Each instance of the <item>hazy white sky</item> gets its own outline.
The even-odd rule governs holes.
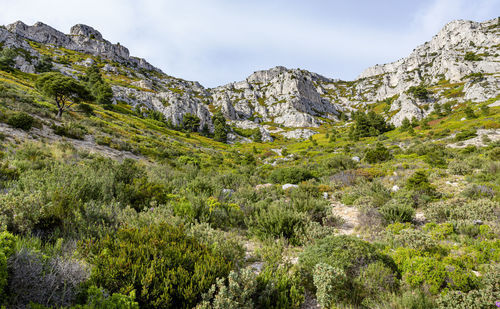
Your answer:
[[[132,55],[142,57],[168,74],[185,79],[198,81],[205,86],[211,87],[243,79],[254,71],[281,65],[291,68],[302,68],[333,78],[352,80],[368,66],[394,61],[407,55],[418,45],[429,40],[448,22],[455,19],[467,19],[479,21],[498,17],[500,12],[500,0],[330,0],[176,0],[0,0],[0,24],[7,24],[20,20],[30,25],[40,20],[67,34],[72,25],[82,23],[92,26],[101,32],[105,38],[114,43],[118,42],[129,48]]]

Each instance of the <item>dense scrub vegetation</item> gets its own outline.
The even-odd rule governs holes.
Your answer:
[[[204,132],[196,115],[185,114],[182,126],[172,130],[160,113],[130,106],[122,102],[110,102],[111,77],[102,72],[99,61],[76,80],[58,73],[28,74],[1,67],[2,63],[10,68],[10,50],[0,56],[0,259],[0,305],[10,308],[298,308],[304,303],[317,301],[323,308],[493,308],[500,299],[500,144],[484,136],[480,147],[460,145],[478,135],[481,127],[498,129],[500,107],[461,106],[450,112],[446,106],[420,122],[407,120],[403,129],[394,130],[377,112],[354,113],[350,122],[346,115],[338,125],[327,124],[309,141],[290,141],[279,138],[273,143],[258,143],[226,145],[229,127],[220,110],[213,113],[214,132]],[[73,92],[64,96],[64,114],[56,106],[55,79],[67,84],[76,83],[84,99]],[[424,85],[409,91],[423,101]],[[51,60],[46,58],[38,71],[51,71]],[[355,227],[351,217],[337,213],[338,208],[355,213]]]

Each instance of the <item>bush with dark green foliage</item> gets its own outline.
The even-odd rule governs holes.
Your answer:
[[[428,178],[427,172],[424,170],[416,170],[412,176],[407,179],[406,184],[406,188],[410,190],[414,191],[418,194],[424,194],[430,198],[435,197],[438,195],[434,186],[430,182]]]
[[[362,137],[377,136],[385,132],[392,130],[394,127],[386,122],[383,116],[371,111],[366,114],[363,112],[357,112],[353,114],[353,118],[355,122],[353,126],[351,126],[349,133],[349,138],[352,140],[356,140]]]
[[[214,139],[217,141],[225,143],[227,139],[228,127],[226,123],[226,120],[224,116],[220,110],[214,114],[212,118],[212,122],[214,126]]]
[[[226,277],[233,266],[232,261],[227,261],[218,252],[213,252],[201,244],[195,239],[186,235],[181,228],[165,224],[139,228],[125,228],[96,241],[88,241],[81,246],[81,253],[94,268],[91,279],[94,284],[101,286],[112,293],[120,293],[126,295],[135,290],[137,300],[141,308],[192,308],[201,300],[201,296],[215,283],[217,277]]]
[[[32,128],[34,122],[34,118],[28,114],[24,113],[25,112],[21,112],[13,115],[8,118],[7,123],[8,124],[13,127],[28,131]]]
[[[358,305],[362,302],[364,297],[362,288],[357,284],[356,279],[370,271],[366,269],[371,263],[381,263],[397,277],[396,267],[391,258],[379,252],[375,246],[367,242],[356,237],[341,235],[343,236],[329,236],[319,240],[305,248],[299,259],[299,265],[305,281],[306,287],[313,289],[314,278],[313,280],[314,269],[318,264],[323,263],[332,267],[342,274],[342,278],[345,278],[341,290],[337,290],[335,293],[342,302]]]
[[[465,61],[479,61],[483,59],[478,55],[473,52],[469,51],[465,53],[464,58]]]
[[[190,132],[197,132],[199,131],[200,123],[200,119],[197,115],[189,113],[187,113],[183,115],[182,126],[185,131]]]
[[[474,129],[468,129],[460,132],[455,135],[455,141],[463,141],[477,136],[477,131]]]
[[[418,99],[423,100],[427,100],[429,95],[429,92],[426,87],[422,84],[418,86],[412,86],[406,91],[415,98]]]
[[[46,55],[42,55],[42,56],[35,67],[36,71],[39,73],[49,72],[52,71],[53,66],[52,59],[50,56]]]
[[[16,237],[8,232],[4,231],[0,233],[0,305],[4,304],[3,303],[2,299],[5,299],[5,289],[8,284],[8,265],[7,260],[13,255],[15,251],[15,247]]]
[[[110,85],[103,79],[98,66],[96,65],[92,65],[86,69],[86,75],[82,77],[82,80],[86,82],[87,88],[94,98],[97,104],[109,105],[112,104],[113,96],[113,92]]]
[[[324,161],[324,173],[330,175],[337,171],[342,171],[356,168],[358,164],[357,162],[351,159],[351,157],[344,155],[337,155]]]
[[[366,150],[364,158],[367,162],[372,164],[375,163],[387,161],[391,159],[392,155],[388,149],[381,143],[376,143],[375,147]]]
[[[139,304],[135,300],[135,293],[131,292],[128,296],[117,293],[110,295],[105,291],[95,286],[91,286],[87,291],[87,301],[85,305],[79,305],[73,306],[69,309],[139,309]]]
[[[13,50],[9,48],[5,48],[2,50],[0,50],[0,70],[10,72],[12,71],[15,64],[14,58],[16,57],[16,52]]]
[[[60,126],[54,124],[53,123],[52,128],[55,134],[61,136],[70,137],[68,138],[83,140],[85,136],[88,132],[86,128],[83,126],[77,123],[73,122],[70,123],[66,124],[64,124]]]
[[[295,184],[314,178],[313,174],[307,169],[303,167],[286,167],[282,168],[278,168],[274,170],[269,177],[270,181],[274,183],[282,183],[280,184],[290,183]]]
[[[388,223],[403,222],[411,222],[415,215],[415,210],[410,205],[402,203],[393,202],[389,202],[381,207],[379,211],[383,217]]]
[[[280,203],[278,204],[272,204],[265,208],[258,209],[252,216],[247,219],[247,225],[252,233],[262,239],[265,239],[270,237],[275,238],[283,237],[289,241],[292,245],[299,245],[301,241],[301,237],[304,233],[305,224],[306,218],[305,214],[297,211],[290,206],[284,203]]]

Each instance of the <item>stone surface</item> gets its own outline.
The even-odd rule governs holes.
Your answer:
[[[286,190],[291,189],[298,188],[299,186],[295,184],[286,184],[282,185],[282,190]]]

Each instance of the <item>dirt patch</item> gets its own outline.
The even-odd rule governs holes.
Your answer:
[[[355,207],[348,206],[341,203],[335,200],[332,204],[332,213],[337,216],[341,217],[344,221],[343,225],[339,229],[339,234],[346,235],[351,235],[355,234],[355,230],[360,224],[359,219],[360,211]]]

